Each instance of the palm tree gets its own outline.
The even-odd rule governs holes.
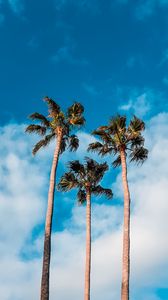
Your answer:
[[[97,142],[89,144],[88,150],[95,151],[99,154],[103,156],[107,154],[112,154],[116,156],[112,166],[117,167],[121,165],[122,169],[122,178],[124,194],[124,219],[123,242],[123,259],[122,276],[121,299],[124,300],[129,300],[129,284],[130,262],[130,195],[127,177],[127,163],[126,161],[128,157],[131,162],[142,163],[147,159],[148,154],[148,150],[144,148],[144,137],[142,136],[142,132],[145,128],[145,125],[143,121],[134,116],[130,122],[129,126],[126,125],[126,117],[118,115],[111,119],[108,126],[102,126],[93,132],[93,134],[100,138],[101,142]]]
[[[85,163],[81,164],[78,160],[70,162],[68,168],[69,166],[69,172],[65,173],[62,177],[58,186],[58,189],[62,191],[68,191],[74,188],[78,189],[77,197],[80,204],[83,204],[86,200],[86,255],[85,276],[85,285],[84,300],[90,300],[90,283],[91,261],[91,195],[93,194],[97,196],[104,195],[108,198],[112,198],[112,193],[111,189],[107,189],[102,187],[99,183],[108,169],[107,163],[100,164],[90,158],[85,158]]]
[[[42,148],[47,146],[52,140],[56,139],[56,144],[55,148],[50,176],[50,181],[48,195],[48,202],[45,225],[44,247],[43,260],[42,274],[41,287],[41,300],[49,300],[49,276],[50,266],[51,244],[51,238],[52,220],[54,199],[55,185],[55,180],[57,167],[60,154],[64,152],[68,147],[70,151],[75,151],[79,145],[79,141],[77,136],[71,133],[72,129],[76,127],[84,124],[85,120],[83,116],[84,108],[80,103],[75,103],[69,107],[66,114],[62,112],[59,105],[53,100],[51,98],[45,97],[44,100],[48,105],[49,113],[48,117],[45,116],[36,112],[30,115],[29,118],[40,123],[28,125],[25,131],[28,133],[35,133],[40,135],[44,137],[34,146],[32,153],[34,155]]]

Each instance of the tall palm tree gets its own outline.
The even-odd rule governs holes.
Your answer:
[[[148,150],[144,148],[144,137],[142,136],[142,132],[145,128],[144,122],[135,116],[131,120],[129,125],[127,127],[126,121],[126,117],[118,115],[116,117],[112,118],[107,126],[102,126],[93,132],[93,134],[100,138],[101,142],[97,142],[89,144],[88,150],[97,152],[103,156],[107,154],[111,154],[116,156],[112,166],[117,167],[121,165],[122,169],[122,178],[124,194],[124,217],[123,240],[123,259],[122,276],[121,299],[124,300],[129,300],[129,284],[130,262],[130,195],[127,177],[127,158],[129,158],[131,162],[142,163],[147,159],[148,154]]]
[[[86,200],[86,254],[85,277],[85,283],[84,300],[90,300],[90,283],[91,261],[91,195],[93,194],[97,196],[104,195],[108,198],[112,198],[112,193],[111,189],[107,189],[102,187],[99,183],[108,169],[107,163],[98,164],[95,160],[89,158],[85,158],[85,163],[81,164],[78,160],[70,162],[68,168],[69,166],[69,172],[65,173],[62,177],[58,186],[59,190],[64,191],[68,191],[74,188],[78,189],[77,197],[80,204],[83,204]]]
[[[55,186],[55,180],[57,167],[60,154],[64,152],[68,147],[70,151],[75,151],[79,145],[79,141],[77,136],[70,133],[74,128],[80,126],[84,124],[85,120],[83,116],[84,108],[80,103],[75,103],[69,107],[66,113],[61,110],[59,105],[53,100],[51,98],[45,97],[44,100],[48,106],[49,114],[47,118],[45,116],[36,112],[30,115],[29,118],[40,123],[28,125],[25,131],[28,133],[35,133],[40,135],[43,137],[34,147],[32,152],[34,156],[42,147],[46,147],[51,141],[55,139],[56,143],[51,170],[50,177],[50,181],[48,195],[48,203],[46,215],[45,228],[44,244],[43,263],[42,271],[41,288],[41,300],[49,300],[49,276],[50,266],[51,244],[51,237],[52,221],[53,209]]]

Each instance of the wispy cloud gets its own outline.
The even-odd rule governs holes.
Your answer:
[[[143,20],[149,17],[150,17],[156,13],[158,8],[164,8],[168,6],[168,0],[139,0],[134,3],[129,0],[116,0],[115,3],[120,4],[127,5],[125,4],[130,4],[130,5],[134,4],[134,6],[132,6],[133,10],[134,10],[135,16],[138,20]],[[113,1],[112,2],[113,4]]]
[[[84,58],[79,58],[79,56],[77,56],[76,49],[76,43],[71,38],[67,38],[65,41],[65,45],[59,48],[56,52],[51,58],[53,62],[57,63],[64,62],[71,64],[78,65],[87,65],[88,63],[88,61]]]
[[[12,10],[15,14],[19,14],[24,10],[24,6],[23,1],[25,0],[8,0],[8,2]]]
[[[164,77],[163,79],[163,83],[167,86],[168,86],[168,77]]]
[[[130,98],[129,101],[121,105],[119,108],[122,111],[128,111],[131,113],[135,114],[140,117],[143,117],[150,111],[151,107],[151,97],[153,96],[153,92],[151,96],[151,90],[149,93],[149,91],[146,93],[144,93],[138,96],[135,95]]]
[[[168,62],[168,49],[165,49],[163,52],[161,60],[159,64],[159,66],[161,66],[166,63]]]
[[[136,62],[136,58],[134,56],[130,56],[132,57],[129,57],[126,63],[126,66],[129,68],[135,67],[134,66]]]
[[[85,91],[89,94],[93,96],[97,96],[99,93],[94,85],[92,85],[87,83],[83,83],[82,85]]]
[[[135,12],[136,17],[140,20],[144,20],[146,17],[150,17],[151,16],[155,13],[156,13],[158,8],[163,8],[167,6],[168,4],[168,0],[144,0],[146,1],[141,1],[137,4]]]
[[[146,88],[142,90],[144,91],[138,89],[128,90],[127,93],[129,95],[127,99],[129,99],[130,100],[124,102],[119,106],[119,110],[127,112],[130,114],[135,114],[140,117],[144,117],[146,118],[156,113],[156,110],[166,110],[167,106],[165,105],[166,101],[166,95],[163,93],[154,89]],[[123,93],[124,93],[121,88],[120,94],[120,98],[123,98]]]
[[[0,25],[4,22],[5,18],[3,14],[1,12],[0,14]]]
[[[96,14],[100,12],[99,1],[95,0],[89,1],[91,0],[55,0],[55,5],[57,10],[59,11],[64,9],[68,6],[73,6],[80,10],[89,12],[93,14]]]
[[[27,46],[33,49],[37,49],[39,45],[38,42],[37,38],[33,37],[28,41],[27,45],[29,45]]]

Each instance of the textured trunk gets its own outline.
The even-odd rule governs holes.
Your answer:
[[[121,149],[120,153],[121,157],[122,174],[122,178],[124,193],[124,218],[123,239],[123,247],[122,276],[121,299],[124,300],[129,300],[129,283],[130,263],[130,196],[127,178],[127,171],[126,158],[125,149]]]
[[[51,235],[52,223],[53,207],[54,201],[55,183],[56,171],[59,157],[60,149],[62,138],[62,131],[61,129],[57,131],[57,142],[54,154],[51,171],[50,176],[50,182],[48,196],[48,203],[46,216],[45,231],[44,242],[43,263],[42,271],[41,288],[41,300],[48,300],[49,298],[49,277],[50,265],[51,245]]]
[[[90,300],[90,281],[91,263],[91,193],[89,189],[87,192],[86,201],[87,201],[86,214],[86,257],[85,274],[85,294],[84,299],[86,300]]]

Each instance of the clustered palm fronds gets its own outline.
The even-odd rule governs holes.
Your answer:
[[[73,188],[77,188],[78,192],[77,196],[78,198],[78,202],[81,204],[85,202],[86,200],[86,192],[89,188],[90,193],[95,195],[97,196],[101,195],[105,195],[108,199],[112,197],[112,193],[111,189],[103,188],[99,183],[108,169],[108,166],[106,162],[101,164],[90,158],[86,157],[84,162],[86,163],[82,164],[77,160],[69,162],[68,168],[69,172],[65,173],[62,177],[58,186],[59,190],[64,191],[68,191],[72,189]]]
[[[135,116],[133,118],[130,122],[129,126],[127,126],[126,121],[126,116],[117,115],[117,116],[112,118],[107,126],[102,126],[97,129],[93,132],[94,135],[100,138],[101,142],[91,143],[88,148],[88,151],[98,152],[99,155],[104,156],[108,154],[111,154],[117,157],[115,159],[113,162],[113,167],[117,167],[117,166],[121,165],[120,151],[123,150],[126,152],[131,162],[143,163],[147,158],[148,154],[148,150],[144,146],[144,137],[142,136],[142,132],[145,128],[144,122]]]
[[[60,153],[63,153],[67,146],[70,151],[76,151],[79,145],[79,141],[77,136],[75,134],[71,134],[71,131],[77,126],[79,127],[85,123],[85,120],[83,116],[84,108],[79,102],[75,102],[73,105],[68,108],[67,113],[63,113],[60,108],[60,107],[55,101],[48,97],[45,97],[44,100],[48,105],[49,113],[48,117],[45,116],[36,112],[30,115],[29,118],[36,121],[40,123],[39,125],[33,124],[27,126],[26,131],[28,133],[35,133],[40,135],[44,137],[34,146],[33,151],[32,151],[34,155],[43,147],[47,146],[53,139],[57,137],[61,130],[62,135],[62,139],[61,144]]]

